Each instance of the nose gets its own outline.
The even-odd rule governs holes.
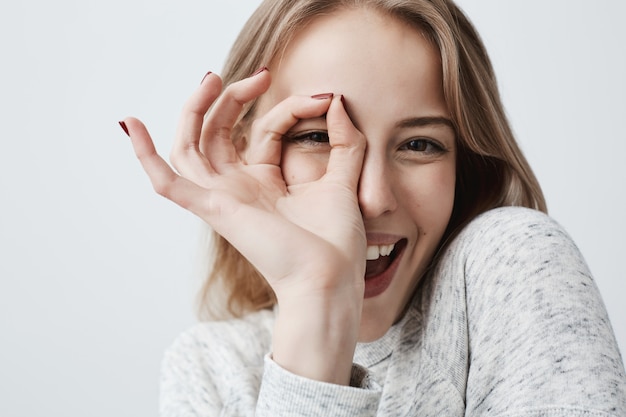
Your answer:
[[[365,220],[370,220],[392,212],[397,209],[397,201],[394,193],[392,179],[387,165],[382,157],[375,157],[366,153],[359,181],[358,195],[358,199],[362,215]]]

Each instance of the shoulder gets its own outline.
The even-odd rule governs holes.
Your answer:
[[[532,209],[520,207],[503,207],[488,211],[478,216],[465,226],[446,249],[454,256],[460,256],[467,267],[467,272],[471,273],[473,265],[483,270],[488,267],[500,270],[516,270],[521,272],[528,268],[536,269],[549,265],[555,268],[564,263],[579,270],[585,271],[585,275],[589,275],[585,261],[574,241],[560,224],[544,213]]]
[[[263,370],[264,355],[269,351],[271,342],[271,332],[274,315],[273,311],[259,311],[238,319],[198,323],[178,336],[166,352],[162,361],[160,383],[160,406],[162,415],[180,415],[186,412],[190,415],[214,415],[225,410],[231,410],[232,414],[242,415],[241,410],[254,409]]]
[[[560,304],[566,299],[575,302],[591,298],[599,309],[604,308],[585,260],[574,242],[562,226],[546,214],[532,209],[516,207],[503,207],[486,212],[474,219],[461,231],[447,249],[442,258],[444,266],[454,259],[453,264],[457,271],[462,271],[468,303],[485,303],[510,308],[513,301],[524,305],[532,301],[544,303],[551,300]]]
[[[468,352],[467,407],[478,414],[491,411],[529,410],[549,404],[578,407],[589,410],[626,410],[624,368],[601,297],[581,253],[565,230],[549,216],[531,209],[508,207],[489,211],[479,216],[467,225],[448,246],[441,258],[434,279],[432,310],[443,324],[449,316],[456,318],[458,339]],[[442,341],[443,336],[433,332]]]
[[[229,367],[236,366],[248,367],[253,366],[262,366],[264,355],[269,351],[271,343],[271,333],[274,317],[273,311],[263,310],[239,318],[221,321],[202,322],[195,325],[180,334],[166,351],[163,367],[174,367],[178,369],[203,370],[209,373],[228,365]]]
[[[177,338],[180,340],[193,340],[197,341],[210,339],[211,341],[219,343],[237,343],[240,339],[249,340],[250,337],[263,338],[271,330],[274,319],[274,312],[271,310],[261,310],[236,318],[232,318],[224,320],[206,321],[197,323],[186,330]]]
[[[523,242],[538,237],[551,237],[556,234],[559,237],[569,240],[571,240],[563,228],[553,219],[544,213],[533,209],[522,207],[500,207],[481,214],[468,223],[458,235],[458,239],[490,239],[498,241],[506,240]]]

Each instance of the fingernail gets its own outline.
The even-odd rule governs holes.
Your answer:
[[[335,95],[332,93],[322,93],[320,94],[316,94],[311,96],[311,98],[320,100],[329,99],[333,97]]]
[[[209,76],[212,72],[210,71],[206,73],[202,79],[200,84],[202,84],[208,75]]]
[[[255,71],[250,77],[253,77],[269,69],[265,66],[263,66]]]
[[[119,124],[126,134],[130,137],[128,129],[124,121],[119,121]]]
[[[344,108],[345,108],[346,105],[344,95],[342,95],[344,94],[340,95],[340,99]]]

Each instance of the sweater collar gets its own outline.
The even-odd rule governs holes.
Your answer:
[[[365,367],[370,367],[379,363],[390,357],[394,349],[397,345],[403,327],[411,315],[411,309],[398,322],[391,326],[389,330],[380,338],[374,341],[365,343],[357,343],[354,358],[354,362]]]

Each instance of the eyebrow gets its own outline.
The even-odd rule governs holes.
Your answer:
[[[400,121],[396,124],[396,128],[406,128],[426,126],[433,125],[441,125],[449,127],[454,131],[456,130],[454,125],[452,121],[446,117],[436,116],[432,116],[430,117],[418,117],[405,119]]]

